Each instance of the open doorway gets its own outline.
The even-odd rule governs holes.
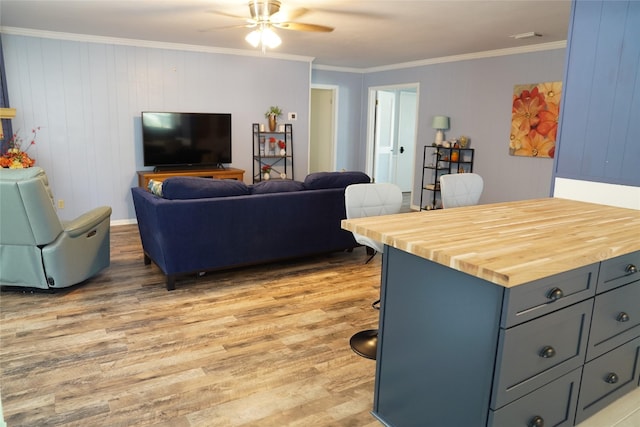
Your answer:
[[[399,186],[406,195],[408,200],[412,200],[413,182],[415,165],[418,103],[418,83],[412,84],[369,88],[369,102],[367,144],[367,172],[377,182],[390,182]]]
[[[311,89],[310,104],[310,128],[308,173],[328,171],[336,171],[335,147],[336,143],[337,93],[338,89],[337,86],[320,85],[313,85]]]

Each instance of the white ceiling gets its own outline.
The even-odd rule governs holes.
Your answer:
[[[282,12],[305,7],[308,11],[293,21],[334,27],[335,31],[328,33],[276,30],[284,42],[274,51],[281,54],[315,57],[314,64],[330,66],[363,69],[437,58],[561,41],[566,40],[570,8],[570,0],[470,0],[421,1],[377,0],[282,0]],[[249,16],[248,0],[0,0],[0,24],[8,32],[15,28],[184,44],[256,51],[243,39],[250,30],[245,28],[207,29],[242,25]],[[543,35],[539,37],[517,40],[508,36],[533,31]]]

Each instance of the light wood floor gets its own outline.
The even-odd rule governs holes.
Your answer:
[[[176,291],[166,291],[163,276],[155,266],[144,266],[136,225],[112,227],[112,266],[81,286],[57,294],[9,292],[0,293],[0,384],[5,420],[9,426],[313,426],[380,426],[369,413],[372,408],[375,362],[355,355],[348,346],[349,337],[360,329],[377,327],[377,312],[369,306],[379,295],[380,257],[365,266],[365,248],[276,264],[210,274],[177,282]]]
[[[5,420],[8,426],[335,426],[380,427],[370,414],[373,398],[375,362],[357,356],[349,349],[348,338],[359,329],[377,327],[377,312],[369,307],[379,294],[380,256],[365,266],[365,249],[219,273],[178,281],[176,291],[166,292],[163,276],[155,266],[144,266],[136,226],[112,227],[112,265],[102,273],[83,285],[56,294],[11,292],[0,293],[0,381]],[[581,427],[640,427],[640,389],[584,423]]]

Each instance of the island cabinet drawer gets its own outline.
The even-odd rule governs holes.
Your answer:
[[[500,331],[499,336],[496,368],[490,408],[496,410],[571,371],[584,363],[593,303],[593,298],[512,328]]]
[[[577,403],[582,368],[578,368],[496,411],[489,411],[488,427],[519,427],[542,426],[567,427],[573,426]]]
[[[594,306],[591,329],[587,351],[587,361],[597,357],[611,350],[640,335],[640,280],[596,296]]]
[[[604,261],[601,264],[597,287],[597,293],[604,292],[635,281],[640,281],[640,251],[635,252]]]
[[[579,423],[597,412],[623,395],[637,387],[640,374],[640,337],[588,363],[584,367],[576,417],[576,422]]]
[[[501,327],[506,328],[519,324],[589,298],[595,294],[599,263],[596,263],[526,284],[505,289],[503,300],[503,308],[501,322]]]

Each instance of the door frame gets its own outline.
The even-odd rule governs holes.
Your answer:
[[[318,84],[310,84],[309,101],[310,121],[309,132],[311,132],[311,121],[315,119],[311,106],[312,89],[328,90],[332,91],[333,102],[332,105],[332,113],[333,119],[331,137],[331,150],[332,154],[331,165],[331,170],[336,170],[337,160],[337,145],[338,123],[338,105],[339,87],[338,85]],[[307,174],[309,173],[309,166],[311,161],[310,157],[312,152],[311,147],[311,136],[309,133],[309,142],[307,163],[308,167]]]
[[[376,93],[383,90],[388,91],[392,91],[410,88],[416,90],[416,116],[414,134],[414,152],[411,154],[413,158],[411,194],[411,200],[413,200],[413,194],[415,190],[415,176],[417,152],[417,137],[418,133],[420,84],[417,82],[411,83],[389,85],[373,86],[368,88],[368,103],[366,139],[366,154],[365,171],[369,176],[374,177],[374,167],[375,129],[376,105]]]

